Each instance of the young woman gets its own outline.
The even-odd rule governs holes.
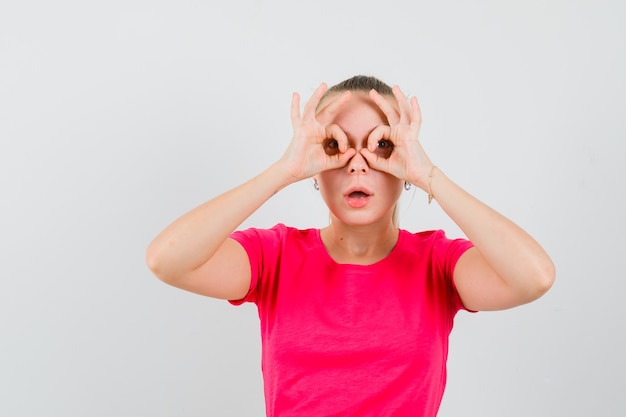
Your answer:
[[[374,77],[356,76],[329,89],[322,83],[301,111],[299,95],[294,93],[291,111],[293,138],[283,156],[255,178],[199,206],[172,223],[156,237],[147,250],[147,263],[158,278],[176,287],[239,304],[247,301],[257,303],[261,323],[262,361],[267,416],[436,416],[445,387],[448,338],[458,309],[474,311],[506,309],[536,300],[551,287],[556,272],[550,259],[537,242],[522,229],[460,188],[431,162],[418,141],[421,115],[415,96],[408,100],[397,86],[392,88]],[[330,223],[326,228],[300,230],[280,224],[270,229],[235,230],[272,195],[292,183],[312,177],[330,211]],[[467,239],[448,239],[442,230],[414,233],[399,229],[395,220],[396,204],[403,189],[412,185],[423,189],[429,201],[433,198],[466,235]]]

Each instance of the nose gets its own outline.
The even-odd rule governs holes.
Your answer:
[[[349,173],[354,174],[359,173],[361,174],[366,173],[370,170],[367,162],[358,150],[355,155],[349,160],[347,167]]]

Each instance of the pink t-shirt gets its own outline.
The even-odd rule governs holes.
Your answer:
[[[262,344],[262,365],[267,417],[386,416],[435,417],[445,389],[448,339],[456,312],[463,307],[452,280],[454,267],[459,257],[473,245],[465,239],[447,239],[443,231],[412,233],[401,230],[396,246],[386,258],[372,265],[337,264],[327,253],[317,229],[300,230],[280,224],[270,229],[250,229],[233,233],[232,237],[246,249],[251,265],[251,289],[245,298],[231,303],[253,302],[257,304],[260,320]]]

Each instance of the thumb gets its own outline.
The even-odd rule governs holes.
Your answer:
[[[376,170],[385,172],[390,173],[389,168],[389,159],[380,157],[366,148],[361,148],[360,152],[368,164],[369,167]]]
[[[341,152],[333,157],[333,167],[331,168],[339,168],[343,167],[348,164],[348,163],[352,157],[356,154],[356,150],[354,148],[350,147],[345,152]]]

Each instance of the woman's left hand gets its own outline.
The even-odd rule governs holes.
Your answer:
[[[371,132],[368,139],[367,148],[362,148],[361,153],[371,168],[391,174],[398,178],[411,183],[425,190],[427,189],[428,175],[433,165],[423,149],[418,139],[421,122],[421,113],[416,97],[412,97],[409,101],[397,85],[392,90],[397,105],[397,109],[384,97],[374,90],[370,91],[370,97],[387,117],[389,125],[380,125]],[[389,141],[394,148],[388,157],[377,155],[376,148],[385,141]]]

